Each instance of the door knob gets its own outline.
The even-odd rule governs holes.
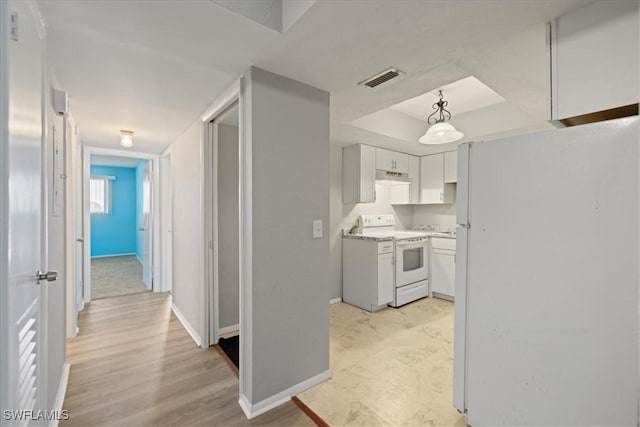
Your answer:
[[[53,270],[51,271],[46,272],[46,273],[39,270],[38,270],[36,274],[37,284],[40,284],[40,281],[45,280],[49,282],[54,281],[58,280],[57,279],[58,272]]]
[[[139,230],[139,231],[143,231],[146,229],[144,227],[140,227]]]
[[[82,237],[78,238],[75,240],[78,242],[84,242],[84,238]]]

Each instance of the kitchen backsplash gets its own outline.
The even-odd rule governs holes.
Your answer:
[[[456,226],[456,204],[448,204],[446,205],[417,205],[413,207],[413,226],[420,225],[430,225],[453,228]]]
[[[390,205],[390,194],[388,186],[380,185],[376,185],[376,201],[373,203],[347,204],[343,204],[343,221],[341,225],[341,229],[350,229],[353,224],[357,219],[359,215],[366,214],[394,214],[397,229],[411,229],[413,225],[413,206]]]

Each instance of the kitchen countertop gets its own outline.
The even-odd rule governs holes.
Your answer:
[[[394,232],[384,232],[377,234],[372,234],[368,235],[349,233],[343,233],[343,238],[355,239],[357,240],[382,241],[386,241],[397,240],[403,238],[400,236],[396,236]],[[443,238],[454,239],[456,238],[455,234],[438,232],[432,231],[411,231],[412,234],[418,234],[425,237],[434,238]]]
[[[358,240],[379,241],[379,242],[386,241],[393,241],[395,237],[391,236],[374,236],[358,234],[347,233],[343,233],[343,238],[353,239]]]

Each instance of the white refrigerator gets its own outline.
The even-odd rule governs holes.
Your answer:
[[[462,144],[458,151],[456,300],[454,354],[454,403],[473,427],[534,425],[575,426],[595,425],[638,426],[639,344],[639,131],[638,116],[634,117],[488,142]]]

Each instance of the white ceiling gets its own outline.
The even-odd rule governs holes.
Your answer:
[[[360,139],[372,133],[351,130],[348,123],[424,93],[473,75],[507,100],[512,107],[538,124],[545,121],[545,23],[551,19],[586,4],[592,0],[486,1],[316,1],[284,32],[275,31],[212,2],[188,0],[144,1],[41,1],[40,5],[50,38],[49,54],[62,88],[68,92],[72,111],[79,125],[82,139],[87,145],[118,148],[120,128],[135,130],[135,151],[160,152],[191,124],[214,98],[250,65],[255,65],[331,92],[332,143],[372,142]],[[357,82],[392,65],[408,73],[403,81],[373,90],[357,87]],[[408,152],[426,150],[402,140],[379,136],[380,144],[398,145]]]
[[[473,76],[465,78],[444,86],[437,89],[442,90],[443,100],[449,104],[445,107],[453,116],[497,104],[505,101],[505,99],[483,83]],[[435,110],[433,106],[439,101],[439,95],[437,90],[428,92],[389,107],[391,109],[417,119],[425,121],[428,115],[432,114]]]

